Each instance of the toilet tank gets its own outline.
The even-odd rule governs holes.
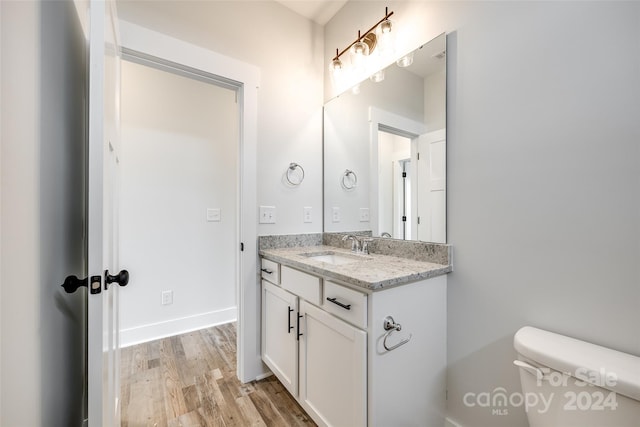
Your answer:
[[[580,427],[600,426],[615,427],[640,427],[640,357],[607,348],[551,332],[527,326],[520,329],[514,336],[514,346],[518,354],[518,360],[514,362],[520,369],[520,376],[524,400],[537,403],[525,407],[531,427],[573,426]]]

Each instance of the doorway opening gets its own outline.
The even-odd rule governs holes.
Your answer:
[[[240,200],[241,177],[240,164],[241,111],[238,100],[239,86],[223,78],[140,55],[123,55],[121,79],[121,134],[122,148],[121,163],[120,258],[135,279],[135,286],[121,289],[120,310],[120,339],[122,347],[128,347],[207,328],[213,325],[237,324],[240,275],[240,220],[242,216]],[[236,371],[236,360],[234,356],[232,369]],[[124,409],[126,396],[121,396]]]

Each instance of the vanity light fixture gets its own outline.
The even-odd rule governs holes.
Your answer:
[[[345,69],[345,63],[339,58],[347,52],[351,52],[351,61],[356,71],[362,71],[366,66],[366,57],[370,55],[375,49],[378,42],[378,37],[386,38],[391,32],[393,24],[389,19],[394,13],[393,11],[389,12],[387,7],[385,10],[385,16],[363,34],[359,30],[357,39],[341,51],[336,48],[336,54],[333,58],[330,65],[330,70],[335,78],[341,75]],[[385,46],[388,46],[388,40],[385,40]]]

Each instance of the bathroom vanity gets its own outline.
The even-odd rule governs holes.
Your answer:
[[[355,253],[332,232],[288,241],[285,236],[260,237],[262,307],[262,359],[317,424],[331,426],[435,426],[444,424],[446,359],[446,274],[452,270],[450,248],[446,245],[373,239],[370,254]]]

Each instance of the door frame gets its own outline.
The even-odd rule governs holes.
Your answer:
[[[238,225],[239,247],[241,241],[244,247],[243,251],[239,252],[236,291],[238,311],[237,356],[237,376],[244,383],[265,375],[265,370],[260,355],[260,301],[261,291],[258,285],[257,218],[256,202],[257,198],[257,98],[260,80],[260,71],[257,67],[125,21],[120,21],[121,45],[129,57],[154,58],[159,62],[178,64],[185,69],[198,70],[206,74],[220,77],[219,81],[237,90],[240,118],[239,145],[239,182],[238,193],[240,218]]]

